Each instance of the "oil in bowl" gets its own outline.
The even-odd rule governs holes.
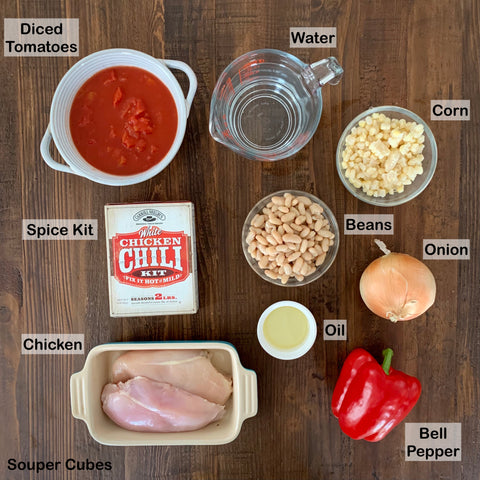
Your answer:
[[[299,358],[309,351],[315,342],[317,331],[316,323],[312,313],[306,307],[299,303],[291,301],[282,301],[273,304],[264,311],[259,320],[257,328],[257,336],[262,347],[267,353],[276,358],[284,360],[289,360]]]

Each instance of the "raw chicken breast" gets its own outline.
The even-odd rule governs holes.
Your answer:
[[[114,363],[112,369],[114,383],[127,380],[136,376],[143,376],[161,382],[165,382],[194,394],[198,395],[214,403],[224,405],[232,393],[232,380],[216,370],[204,351],[198,350],[138,350],[128,352],[120,356]]]
[[[180,389],[166,383],[157,382],[148,378],[137,376],[124,383],[108,384],[104,387],[101,398],[103,410],[116,424],[128,430],[147,432],[176,432],[197,430],[223,417],[225,407],[208,401],[203,398]]]

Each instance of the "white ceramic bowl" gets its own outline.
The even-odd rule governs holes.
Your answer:
[[[83,370],[72,375],[70,381],[71,407],[73,416],[82,420],[86,423],[92,437],[100,443],[108,445],[134,446],[143,445],[210,445],[230,443],[238,436],[244,420],[256,415],[258,402],[257,393],[257,378],[255,372],[244,368],[241,364],[236,350],[231,344],[224,342],[180,342],[136,342],[103,344],[93,348],[88,354]],[[196,431],[168,433],[134,432],[124,429],[113,422],[103,411],[100,398],[104,385],[110,382],[112,363],[123,353],[134,350],[166,350],[186,349],[206,350],[210,353],[212,364],[221,371],[232,376],[233,384],[233,393],[226,405],[226,414],[221,420]]]
[[[196,76],[191,68],[183,62],[172,60],[160,60],[138,51],[127,49],[110,49],[94,53],[77,62],[65,75],[60,82],[53,97],[50,113],[50,123],[41,142],[41,154],[46,163],[53,169],[79,175],[99,183],[109,185],[129,185],[145,181],[156,175],[169,164],[177,152],[183,140],[190,108],[197,86]],[[157,164],[145,171],[134,175],[122,176],[110,174],[97,169],[85,160],[78,151],[73,141],[69,126],[70,112],[72,104],[77,92],[88,79],[101,70],[116,66],[129,66],[144,69],[161,80],[172,94],[177,108],[178,120],[177,132],[173,144],[163,159]],[[178,82],[169,68],[178,69],[186,74],[190,83],[186,100]],[[50,151],[50,144],[52,139],[66,165],[56,162],[52,157]]]
[[[269,354],[277,359],[286,360],[291,360],[299,358],[308,352],[315,342],[317,334],[317,327],[315,319],[312,313],[303,305],[297,302],[291,301],[280,301],[269,306],[262,314],[257,325],[257,337],[263,349]],[[308,322],[309,330],[306,339],[302,344],[295,348],[287,350],[279,349],[269,343],[265,337],[263,328],[266,319],[271,312],[282,307],[291,307],[295,308],[304,314]]]

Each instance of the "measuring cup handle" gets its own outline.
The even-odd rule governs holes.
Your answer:
[[[189,88],[188,93],[186,99],[186,103],[187,117],[188,117],[193,99],[197,88],[197,81],[196,76],[192,69],[185,63],[180,61],[175,60],[171,60],[165,59],[164,62],[168,67],[180,70],[184,72],[187,76],[189,80]]]
[[[335,57],[329,57],[309,65],[317,82],[319,87],[323,87],[325,84],[329,83],[335,85],[339,83],[343,75],[344,70],[340,65],[338,61]]]
[[[68,173],[75,173],[69,166],[61,164],[55,161],[52,157],[50,153],[50,144],[52,140],[52,136],[50,128],[50,124],[49,124],[45,133],[41,141],[40,150],[42,157],[47,164],[52,168],[56,170]]]

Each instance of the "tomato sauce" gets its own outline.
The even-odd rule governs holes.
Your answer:
[[[98,72],[85,82],[75,96],[70,113],[70,129],[75,146],[86,161],[103,172],[119,175],[133,175],[147,170],[162,160],[173,144],[177,131],[178,117],[174,99],[167,87],[155,76],[144,70],[136,67],[118,66]]]

